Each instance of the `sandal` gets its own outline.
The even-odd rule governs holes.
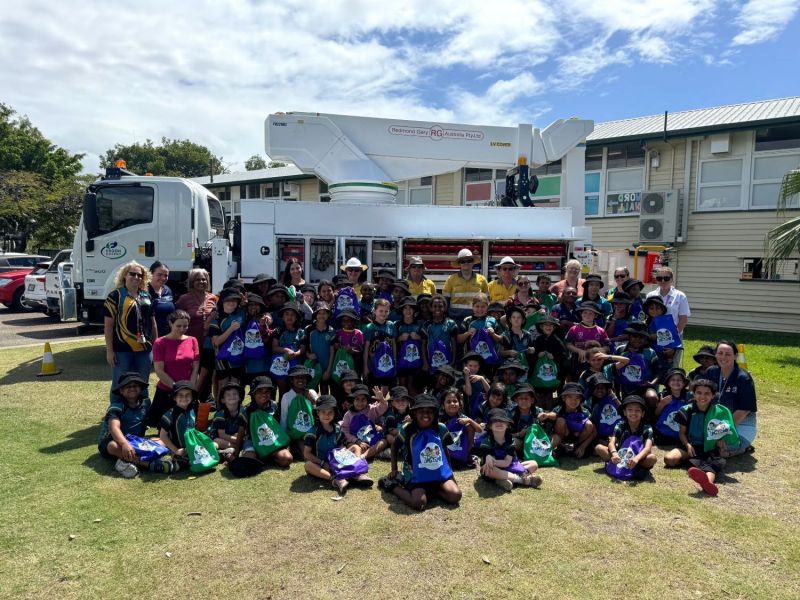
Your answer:
[[[705,493],[711,496],[718,496],[718,487],[708,479],[705,472],[696,467],[690,467],[687,472],[689,477],[699,485]]]

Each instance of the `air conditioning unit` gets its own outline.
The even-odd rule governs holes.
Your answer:
[[[642,193],[640,209],[639,232],[639,244],[670,244],[676,241],[678,230],[679,193],[675,190],[670,191],[647,191]]]

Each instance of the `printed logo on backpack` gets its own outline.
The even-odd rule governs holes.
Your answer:
[[[301,439],[314,428],[314,419],[312,415],[313,408],[309,399],[302,395],[297,395],[292,399],[287,412],[288,435],[293,439]]]
[[[597,432],[600,437],[606,437],[612,434],[617,423],[621,422],[622,419],[613,400],[605,399],[595,407],[593,418],[597,427]]]
[[[675,416],[686,402],[684,399],[673,399],[665,406],[658,418],[655,427],[660,434],[670,439],[677,440],[679,436],[680,425],[675,421]]]
[[[441,340],[437,340],[429,349],[429,360],[431,372],[434,373],[443,366],[450,364],[451,358],[451,352],[447,345]]]
[[[258,359],[266,357],[266,351],[257,322],[253,319],[247,326],[244,335],[244,348],[243,353],[245,358],[250,359]]]
[[[398,366],[398,368],[407,370],[420,368],[422,366],[421,351],[421,343],[417,340],[412,340],[408,339],[400,343]]]
[[[367,443],[372,447],[384,438],[383,434],[375,428],[375,426],[369,419],[367,415],[360,413],[354,416],[350,423],[350,431],[351,435],[355,435],[359,440]]]
[[[655,331],[656,339],[656,344],[660,349],[671,348],[677,348],[681,347],[682,343],[681,339],[673,318],[671,315],[661,315],[654,318],[650,328]]]
[[[635,456],[641,452],[644,447],[641,438],[632,435],[625,439],[617,450],[620,462],[616,464],[610,460],[606,463],[606,472],[612,477],[622,480],[628,480],[633,479],[637,467],[630,467],[630,462]]]
[[[542,427],[538,423],[534,423],[528,428],[523,445],[523,460],[534,460],[540,467],[553,466],[558,464],[556,459],[552,455],[552,447],[550,439]]]
[[[362,458],[345,448],[335,448],[328,452],[327,459],[333,475],[335,479],[349,479],[368,472],[368,463]]]
[[[391,377],[395,375],[395,363],[392,351],[392,348],[388,341],[384,341],[377,344],[373,358],[373,368],[377,375],[384,377]]]
[[[453,441],[448,447],[450,458],[454,461],[461,463],[468,462],[470,449],[469,446],[466,426],[462,425],[457,418],[452,418],[446,424],[447,428],[450,432]]]
[[[640,385],[645,382],[646,373],[644,357],[639,353],[630,352],[627,356],[630,362],[622,369],[620,375],[621,375],[622,383],[628,385]]]
[[[706,413],[704,425],[705,432],[704,447],[705,451],[713,450],[719,441],[724,441],[726,445],[737,446],[740,442],[739,434],[736,430],[732,414],[728,408],[720,404],[713,404]]]
[[[489,366],[498,364],[500,360],[495,348],[494,343],[486,329],[476,329],[470,340],[470,350],[479,354]]]
[[[557,387],[560,383],[558,379],[558,368],[555,362],[546,355],[538,358],[534,366],[531,382],[534,387],[551,388]]]
[[[243,353],[245,348],[243,335],[240,329],[231,334],[219,348],[216,355],[217,360],[230,362],[232,366],[239,366],[243,363],[244,359]]]
[[[191,471],[197,473],[210,470],[217,466],[219,462],[219,455],[213,441],[205,434],[194,429],[188,429],[184,435],[184,443],[186,451],[186,455],[189,461]]]
[[[433,429],[427,428],[416,433],[411,440],[412,483],[432,483],[444,481],[452,477],[453,473],[449,465],[441,439]]]
[[[276,451],[288,445],[290,441],[289,436],[275,419],[273,415],[264,411],[257,410],[250,415],[249,419],[251,439],[253,443],[256,453],[260,458],[264,458]]]

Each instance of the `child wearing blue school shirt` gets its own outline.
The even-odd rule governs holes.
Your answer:
[[[487,293],[478,293],[473,297],[472,304],[472,315],[466,318],[459,328],[459,332],[456,337],[456,341],[460,344],[465,344],[473,337],[478,330],[486,330],[492,339],[496,344],[502,343],[503,337],[495,332],[498,324],[496,319],[488,314],[489,301]],[[467,353],[470,349],[467,344],[464,351]]]
[[[629,362],[617,369],[616,380],[619,386],[620,396],[625,397],[631,395],[641,396],[645,401],[651,415],[658,403],[658,395],[656,389],[660,376],[658,370],[658,357],[654,350],[648,346],[649,342],[649,336],[646,324],[637,321],[630,323],[623,333],[628,337],[627,343],[620,347],[618,351],[620,356],[627,358]]]
[[[535,393],[532,387],[527,383],[523,383],[517,387],[512,396],[512,403],[514,407],[511,414],[512,421],[511,434],[515,441],[516,452],[521,456],[522,454],[524,440],[530,426],[534,423],[538,423],[538,415],[545,411],[541,408],[534,405],[535,399]]]
[[[678,411],[684,406],[690,403],[692,399],[692,395],[688,388],[690,382],[682,368],[675,368],[669,370],[665,375],[662,382],[666,388],[655,409],[656,424],[655,429],[660,441],[678,442],[680,428],[675,418]]]
[[[299,363],[306,351],[306,346],[304,338],[304,331],[300,326],[301,313],[294,303],[286,303],[279,313],[283,322],[283,326],[276,329],[273,335],[272,355],[283,355],[287,361]],[[281,396],[290,389],[288,378],[278,379],[278,389]]]
[[[554,421],[554,433],[551,438],[552,448],[555,450],[559,449],[566,454],[572,453],[577,458],[582,458],[590,444],[595,439],[596,429],[591,420],[591,413],[583,406],[584,391],[582,385],[575,383],[566,383],[560,396],[562,401],[549,412],[544,412],[538,415],[539,422]]]
[[[533,460],[521,462],[516,458],[517,449],[511,430],[513,422],[506,412],[501,409],[494,409],[489,412],[487,431],[477,449],[478,455],[482,457],[481,475],[490,480],[507,492],[512,491],[514,484],[530,487],[537,488],[542,484],[542,478],[534,474],[539,465]]]
[[[623,420],[616,424],[607,444],[601,443],[595,447],[595,453],[603,460],[618,464],[622,461],[618,450],[631,437],[639,438],[643,445],[642,449],[638,454],[627,460],[627,467],[634,469],[634,479],[644,479],[656,464],[657,458],[653,451],[653,429],[644,422],[645,404],[641,396],[631,395],[623,400],[622,404]]]
[[[245,328],[252,321],[256,321],[261,341],[264,346],[264,352],[262,357],[256,358],[245,358],[244,367],[244,377],[243,382],[248,383],[256,377],[267,375],[269,368],[270,353],[272,346],[272,342],[271,317],[264,302],[261,297],[253,293],[249,293],[247,298]]]
[[[333,353],[332,349],[336,336],[336,331],[328,323],[332,313],[331,309],[326,302],[316,302],[313,307],[312,317],[313,323],[306,327],[304,334],[304,343],[308,349],[307,358],[318,362],[323,372],[319,387],[321,393],[329,394],[333,362]]]
[[[359,329],[363,329],[368,323],[372,322],[376,291],[374,284],[365,281],[360,288],[360,296],[359,303],[361,319]]]
[[[398,384],[408,389],[413,397],[424,389],[424,383],[420,376],[427,363],[427,358],[422,345],[422,323],[417,317],[417,302],[413,296],[406,296],[400,300],[397,307],[401,314],[401,319],[395,322],[398,350],[402,348],[403,342],[412,341],[416,342],[420,350],[420,356],[421,364],[419,368],[398,369]]]
[[[220,450],[221,459],[226,460],[233,457],[233,450],[236,446],[238,441],[240,414],[244,393],[244,389],[236,379],[227,379],[220,383],[221,408],[216,411],[210,427],[212,438]]]
[[[388,320],[390,309],[390,304],[388,300],[380,298],[375,301],[373,313],[373,322],[368,324],[364,329],[365,350],[363,354],[363,376],[372,385],[377,385],[384,388],[384,394],[388,393],[388,388],[394,385],[395,376],[386,377],[375,371],[373,362],[378,344],[385,341],[389,343],[391,353],[396,365],[397,355],[396,339],[397,335],[395,323]]]
[[[459,330],[455,321],[447,316],[448,306],[446,298],[440,294],[436,294],[430,299],[431,319],[425,322],[420,330],[425,342],[426,363],[430,369],[439,365],[431,365],[430,361],[437,347],[443,346],[450,355],[442,357],[449,360],[448,364],[452,366],[455,356],[455,348],[454,339]]]
[[[185,435],[186,431],[195,427],[195,412],[197,404],[197,392],[193,384],[188,381],[177,381],[173,386],[173,396],[175,403],[175,407],[166,412],[161,418],[159,436],[161,443],[169,449],[172,454],[174,462],[175,471],[188,466],[188,461],[185,448]]]
[[[240,292],[234,288],[226,288],[221,292],[218,307],[218,317],[212,321],[206,338],[210,338],[214,349],[218,352],[220,348],[228,339],[232,335],[244,327],[246,316],[245,312],[240,306],[242,296]],[[217,379],[217,386],[219,380],[230,377],[234,377],[241,380],[244,375],[243,359],[241,364],[237,364],[225,359],[216,359],[215,372]],[[219,394],[216,388],[214,398]]]

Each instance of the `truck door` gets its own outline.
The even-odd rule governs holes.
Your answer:
[[[88,195],[84,205],[84,246],[82,270],[84,289],[84,299],[102,301],[113,286],[114,275],[120,266],[135,259],[146,267],[155,259],[154,251],[158,233],[154,220],[156,197],[156,186],[132,182],[97,186],[94,196]]]
[[[402,278],[402,265],[398,268],[399,263],[398,258],[398,240],[391,240],[377,239],[372,241],[372,258],[370,265],[373,271],[373,274],[380,270],[389,270],[398,278]]]
[[[332,281],[332,278],[339,272],[338,267],[340,263],[337,253],[337,246],[335,238],[310,238],[310,251],[307,263],[309,268],[306,271],[306,280],[310,283],[315,285],[323,280]]]

